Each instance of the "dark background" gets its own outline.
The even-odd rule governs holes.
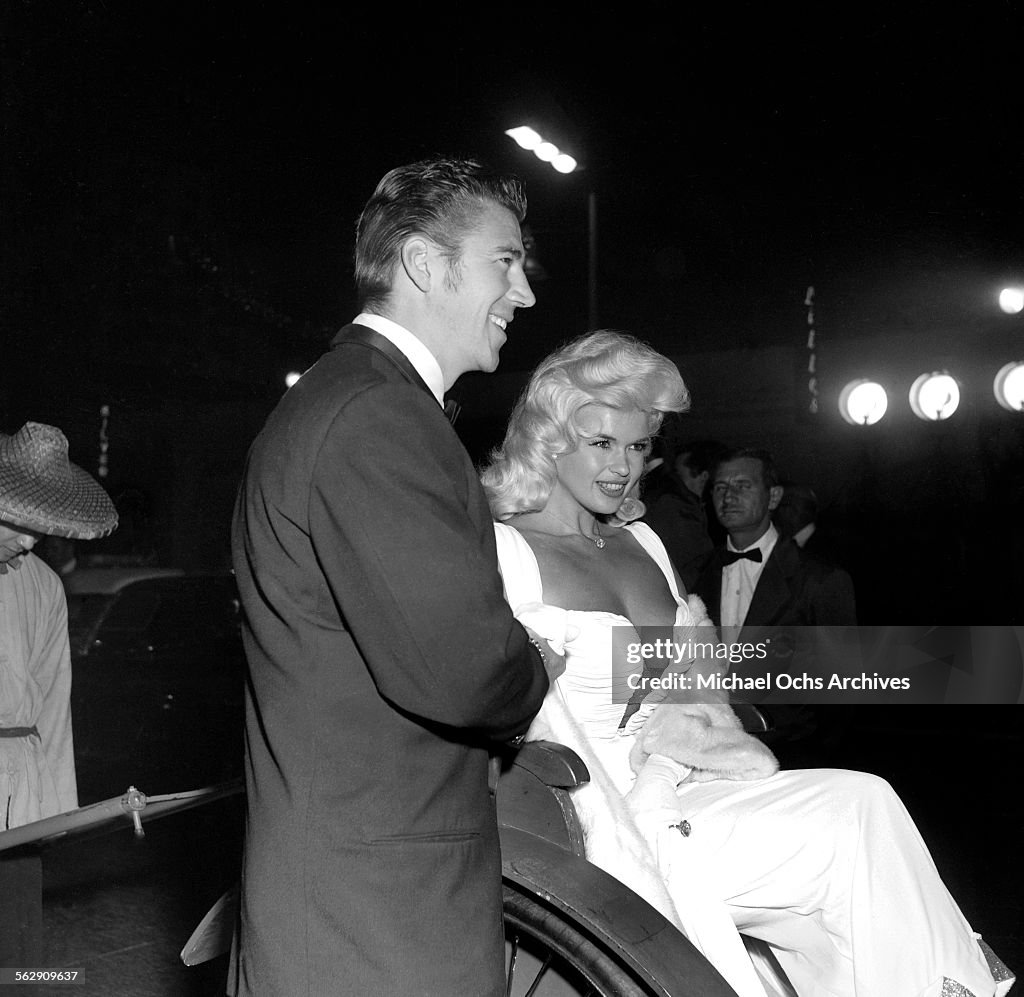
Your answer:
[[[3,1],[0,37],[0,268],[0,428],[12,433],[27,419],[57,423],[71,439],[73,459],[96,472],[102,431],[109,437],[109,487],[122,514],[119,534],[90,548],[186,565],[224,565],[231,503],[246,448],[282,390],[284,373],[313,363],[335,330],[356,313],[350,259],[354,217],[389,167],[435,153],[473,155],[520,173],[528,186],[537,307],[516,318],[497,377],[463,377],[460,433],[477,459],[495,443],[526,372],[556,344],[587,329],[587,195],[597,197],[598,324],[633,331],[678,360],[693,393],[693,410],[671,433],[772,447],[787,477],[813,484],[823,501],[822,525],[857,582],[865,623],[920,622],[937,612],[975,623],[1012,623],[1021,601],[1024,419],[997,407],[990,384],[1000,365],[1021,358],[1024,315],[1004,316],[994,302],[1004,283],[1024,283],[1019,9],[1012,3],[983,4],[967,13],[912,6],[883,14],[851,9],[834,18],[800,7],[783,12],[730,4],[711,12],[650,3],[602,14],[580,7],[521,6],[501,12],[461,3],[422,10],[318,11],[273,4]],[[910,414],[905,392],[918,372],[949,368],[961,379],[964,402],[949,424],[925,425]],[[854,376],[874,376],[890,389],[890,415],[869,431],[842,423],[835,402],[844,383]],[[585,169],[565,178],[517,148],[502,131],[528,121],[578,158]],[[820,412],[807,414],[807,287],[813,285]]]
[[[301,4],[0,0],[0,431],[13,432],[27,419],[58,424],[69,436],[73,460],[97,473],[104,405],[108,406],[109,474],[104,480],[122,515],[117,535],[82,549],[195,567],[227,564],[230,509],[246,449],[282,390],[285,372],[305,369],[357,307],[350,281],[354,219],[383,172],[431,154],[472,155],[521,174],[528,188],[537,307],[516,317],[498,375],[463,378],[460,431],[475,458],[496,442],[527,371],[558,343],[587,329],[587,195],[598,203],[599,324],[633,331],[678,360],[693,394],[693,411],[669,432],[772,447],[786,476],[813,484],[822,499],[822,529],[855,579],[863,623],[1021,624],[1024,419],[995,405],[991,377],[1007,361],[1024,359],[1024,315],[1004,316],[995,305],[1001,286],[1024,283],[1020,5],[1001,1],[952,10],[910,3],[897,9],[631,4],[601,14],[588,5],[331,6],[314,12]],[[1021,767],[1020,727],[1015,707],[849,710],[802,739],[775,745],[785,763],[855,765],[889,777],[922,825],[942,872],[972,920],[1011,961],[1021,962],[1020,878],[1012,853],[1023,827],[1013,772]],[[910,414],[905,394],[917,373],[947,368],[961,379],[963,407],[948,424],[926,425]],[[835,403],[844,382],[872,375],[890,390],[890,414],[869,431],[843,423]],[[531,122],[586,167],[564,178],[519,150],[502,132]],[[821,411],[807,413],[807,287],[814,286]],[[210,901],[189,884],[189,925]],[[77,880],[67,917],[79,924]],[[122,889],[111,920],[125,924]],[[193,864],[187,847],[167,868]],[[172,964],[182,927],[166,946]]]

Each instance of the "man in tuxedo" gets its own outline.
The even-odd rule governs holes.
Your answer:
[[[847,572],[801,549],[792,537],[782,538],[771,519],[784,494],[770,453],[754,449],[733,449],[722,454],[711,476],[712,503],[717,517],[727,534],[725,546],[716,548],[708,558],[698,580],[696,590],[727,641],[768,647],[767,659],[751,659],[736,670],[756,676],[784,672],[792,676],[823,677],[825,668],[841,668],[850,658],[842,627],[856,625],[854,589]],[[807,692],[754,694],[771,727],[768,738],[779,753],[780,742],[803,741],[826,720],[820,709],[807,706]],[[834,735],[843,719],[834,713],[826,715],[829,730]]]
[[[740,449],[726,452],[717,463],[712,478],[712,500],[716,515],[727,534],[725,547],[716,548],[705,563],[696,587],[713,619],[728,631],[739,632],[745,627],[786,626],[843,626],[857,623],[852,582],[846,571],[803,552],[792,539],[781,539],[771,517],[783,494],[771,455],[761,450]]]
[[[355,268],[363,312],[334,338],[330,349],[284,396],[251,448],[233,522],[234,562],[246,619],[244,633],[249,669],[246,722],[248,807],[239,941],[233,954],[232,985],[237,995],[352,994],[490,995],[504,993],[501,873],[495,810],[488,786],[488,750],[523,735],[564,661],[512,617],[497,568],[492,520],[475,469],[442,411],[444,393],[464,371],[493,371],[515,313],[536,301],[526,278],[520,224],[527,206],[518,182],[465,161],[434,160],[397,168],[383,178],[358,220]]]

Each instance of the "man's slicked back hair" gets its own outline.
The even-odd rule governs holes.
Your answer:
[[[361,309],[378,312],[391,291],[402,245],[412,234],[424,235],[441,248],[447,259],[450,274],[457,270],[464,235],[472,229],[479,214],[490,202],[506,208],[521,222],[525,219],[527,203],[520,181],[514,176],[496,173],[473,160],[434,159],[421,161],[393,169],[384,176],[364,208],[357,223],[355,251],[355,278]]]
[[[725,463],[741,459],[752,459],[760,462],[761,468],[762,480],[766,488],[770,489],[779,485],[780,477],[772,454],[764,449],[748,447],[740,447],[726,450],[720,454],[714,466],[712,477],[716,475],[719,468]]]

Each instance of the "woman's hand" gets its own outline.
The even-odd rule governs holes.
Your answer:
[[[531,640],[540,646],[541,654],[549,680],[552,684],[565,670],[565,656],[555,651],[550,642],[528,626],[524,626]]]

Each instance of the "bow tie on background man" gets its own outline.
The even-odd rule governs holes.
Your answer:
[[[758,563],[762,562],[762,551],[758,548],[753,548],[746,551],[737,551],[723,550],[721,554],[723,567],[728,566],[742,559],[746,559]]]

